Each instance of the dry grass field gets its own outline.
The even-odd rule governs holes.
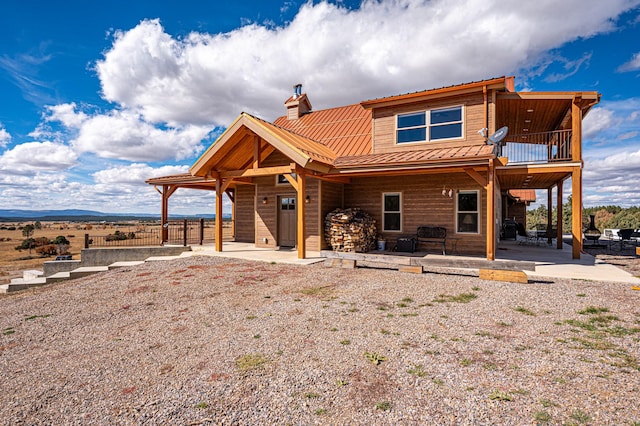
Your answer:
[[[0,229],[0,283],[8,283],[13,278],[22,277],[23,271],[33,269],[42,270],[43,262],[56,259],[53,257],[41,257],[33,249],[30,254],[28,250],[18,251],[14,249],[25,239],[20,228],[25,225],[34,223],[30,221],[23,222],[12,222],[0,223],[0,228],[7,227],[15,227],[15,230]],[[130,226],[116,226],[108,224],[73,223],[63,222],[42,222],[42,228],[34,232],[32,238],[45,237],[53,240],[58,236],[65,236],[70,242],[70,253],[74,259],[80,259],[81,250],[84,246],[84,236],[87,232],[92,236],[105,236],[114,233],[116,229],[125,232],[136,232],[138,228],[134,225]]]

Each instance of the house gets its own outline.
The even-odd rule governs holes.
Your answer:
[[[494,260],[502,222],[508,216],[514,190],[547,189],[550,207],[553,188],[557,188],[556,205],[562,205],[563,182],[571,177],[572,211],[572,256],[579,259],[582,246],[582,119],[601,97],[597,92],[515,92],[514,77],[502,77],[370,100],[355,104],[314,111],[309,96],[297,85],[292,96],[284,102],[285,114],[272,123],[242,112],[191,167],[188,174],[147,179],[162,195],[162,222],[166,223],[170,197],[179,187],[216,191],[216,250],[222,251],[222,198],[225,193],[232,200],[235,241],[254,243],[258,247],[296,246],[299,258],[305,258],[307,249],[315,251],[328,248],[324,237],[323,220],[327,213],[339,207],[359,207],[374,217],[390,248],[400,236],[415,235],[419,225],[446,227],[447,237],[465,241],[457,247],[459,254],[479,255]],[[562,225],[562,211],[559,207],[556,222]],[[557,238],[558,249],[562,247],[562,238]],[[564,229],[559,226],[557,232],[560,237]]]

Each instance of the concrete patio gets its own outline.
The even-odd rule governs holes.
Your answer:
[[[514,241],[501,241],[497,251],[496,262],[535,262],[535,270],[526,270],[527,275],[532,279],[542,279],[561,278],[628,283],[636,286],[640,285],[640,279],[617,267],[599,260],[588,254],[583,253],[578,261],[571,258],[571,246],[565,243],[562,250],[544,244],[539,246],[533,245],[522,245]],[[204,255],[234,258],[259,261],[305,265],[321,262],[327,259],[319,252],[307,252],[307,259],[298,259],[296,249],[283,249],[277,250],[257,248],[251,243],[224,242],[222,252],[216,252],[213,245],[192,246],[192,252],[183,254],[189,256]],[[426,265],[431,262],[436,266],[450,265],[443,267],[473,269],[468,266],[485,258],[478,257],[430,254],[431,253],[398,253],[390,251],[375,251],[372,255],[384,255],[384,261],[388,262],[395,257],[421,257]]]

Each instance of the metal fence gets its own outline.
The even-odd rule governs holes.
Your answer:
[[[85,234],[85,248],[96,247],[123,247],[171,245],[199,245],[215,242],[215,219],[202,219],[169,220],[163,227],[156,226],[150,229],[122,230],[117,230],[107,235],[93,235]],[[233,240],[233,221],[223,221],[223,239],[228,240]]]

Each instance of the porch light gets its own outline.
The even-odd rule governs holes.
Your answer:
[[[453,189],[452,188],[448,189],[447,190],[445,186],[443,186],[442,192],[442,196],[445,197],[452,198],[453,193]]]
[[[268,198],[265,196],[262,201],[263,204],[267,204],[268,202]]]
[[[309,204],[310,202],[310,197],[308,194],[305,199],[305,204]]]

